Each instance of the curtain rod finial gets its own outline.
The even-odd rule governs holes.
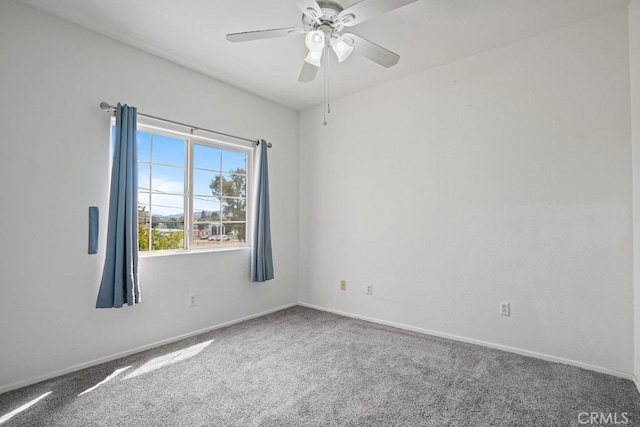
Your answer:
[[[100,109],[104,111],[108,111],[112,108],[110,104],[104,101],[100,103]]]

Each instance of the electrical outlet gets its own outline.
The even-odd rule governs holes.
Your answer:
[[[501,302],[500,305],[500,315],[505,316],[510,316],[510,303],[508,302]]]
[[[193,293],[189,294],[188,295],[188,305],[189,307],[193,307],[197,305],[197,294]]]
[[[346,280],[340,280],[340,290],[345,291],[346,291]]]
[[[373,290],[372,283],[368,282],[370,283],[366,283],[365,288],[365,294],[367,295],[371,295],[373,294]]]

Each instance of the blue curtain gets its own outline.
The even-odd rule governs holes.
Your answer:
[[[253,224],[253,235],[251,259],[251,280],[254,282],[264,282],[274,278],[271,242],[269,197],[268,169],[267,154],[267,144],[265,140],[260,140],[254,150],[254,172],[255,190]]]
[[[117,308],[122,307],[124,303],[132,305],[140,302],[140,296],[137,267],[138,257],[137,204],[137,144],[136,139],[137,123],[136,108],[118,104],[116,110],[115,140],[111,178],[106,253],[104,269],[96,304],[96,308]]]

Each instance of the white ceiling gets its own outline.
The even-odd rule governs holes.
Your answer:
[[[300,110],[323,102],[323,80],[321,72],[313,83],[299,83],[298,77],[306,51],[302,35],[232,44],[225,39],[226,33],[286,27],[301,27],[301,13],[294,0],[54,0],[19,0],[37,8],[92,30],[177,63],[294,109]],[[388,69],[355,54],[343,62],[330,64],[331,97],[336,98],[412,74],[468,57],[486,50],[505,45],[626,7],[630,0],[420,0],[411,4],[348,29],[353,32],[399,54],[401,58],[397,65]],[[336,0],[346,8],[358,0]]]

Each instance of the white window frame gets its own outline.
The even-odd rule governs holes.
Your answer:
[[[139,251],[139,255],[144,256],[175,254],[190,252],[200,253],[210,251],[217,251],[251,247],[253,208],[253,146],[236,142],[233,138],[224,138],[217,135],[213,137],[209,136],[206,131],[202,131],[193,129],[186,129],[182,126],[139,116],[137,122],[137,130],[173,138],[183,139],[185,143],[185,163],[184,168],[185,172],[184,187],[184,247],[177,249],[153,250]],[[234,245],[207,246],[200,248],[195,248],[193,244],[194,237],[193,220],[193,199],[192,194],[194,169],[193,160],[193,152],[195,144],[203,145],[218,148],[222,150],[232,150],[246,153],[247,158],[246,163],[246,196],[245,241]]]

